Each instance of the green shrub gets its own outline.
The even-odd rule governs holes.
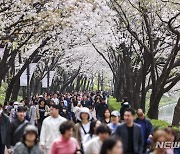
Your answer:
[[[114,110],[118,110],[119,111],[121,106],[121,102],[117,102],[116,98],[114,98],[111,96],[108,101],[108,105],[110,110],[113,111]]]

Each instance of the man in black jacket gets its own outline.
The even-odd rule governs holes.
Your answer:
[[[129,108],[125,110],[124,115],[124,121],[126,122],[118,126],[115,132],[115,135],[121,137],[123,144],[124,153],[127,154],[142,154],[143,148],[143,140],[141,126],[133,122],[134,118],[135,112],[132,108]]]
[[[153,127],[151,123],[148,119],[146,119],[142,109],[138,109],[136,113],[137,113],[137,117],[138,116],[134,122],[140,125],[142,129],[143,137],[144,140],[143,153],[147,152],[146,151],[147,143],[150,139],[151,140],[153,133]]]
[[[0,154],[4,154],[5,146],[6,145],[7,145],[8,132],[10,124],[10,122],[9,117],[5,114],[3,112],[3,107],[1,103],[0,105]]]
[[[7,146],[8,150],[8,153],[12,153],[12,147],[15,146],[16,143],[19,142],[23,135],[23,134],[25,127],[30,123],[25,119],[26,115],[26,108],[22,106],[19,106],[17,110],[17,119],[13,120],[10,124],[10,127],[8,135],[8,142]]]

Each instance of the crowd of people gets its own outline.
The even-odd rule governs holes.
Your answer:
[[[94,92],[76,92],[63,94],[56,93],[52,95],[45,93],[42,95],[37,95],[33,96],[30,103],[28,103],[24,100],[17,102],[17,101],[0,104],[0,154],[7,154],[5,153],[14,154],[147,154],[180,154],[180,148],[168,148],[168,149],[156,147],[156,142],[174,142],[176,139],[176,132],[170,127],[160,130],[154,131],[152,124],[146,117],[142,109],[138,109],[136,112],[130,105],[128,98],[124,98],[122,102],[120,111],[115,110],[111,112],[108,106],[108,96],[106,93],[98,92],[94,93]]]

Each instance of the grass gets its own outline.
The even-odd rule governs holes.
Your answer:
[[[116,110],[118,110],[119,111],[121,106],[121,102],[117,102],[116,98],[113,98],[112,95],[109,99],[108,103],[109,107],[109,108],[111,111]]]
[[[169,123],[165,121],[153,119],[148,119],[150,120],[152,124],[155,129],[161,129],[165,128],[169,126]],[[119,111],[121,106],[121,102],[116,102],[116,98],[113,98],[112,95],[109,99],[108,103],[109,107],[109,108],[112,112],[113,110],[117,110]],[[165,104],[165,103],[168,104],[166,103],[172,100],[170,99],[165,98],[167,97],[163,97],[162,100],[164,100],[164,103],[162,101],[162,104]],[[180,128],[174,127],[173,127],[176,131],[180,132]]]

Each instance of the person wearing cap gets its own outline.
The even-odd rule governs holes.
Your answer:
[[[13,107],[10,112],[10,116],[8,117],[10,117],[10,121],[14,121],[12,120],[16,119],[16,114],[19,103],[19,102],[16,101],[13,103]]]
[[[90,121],[92,118],[92,116],[89,109],[86,107],[84,107],[80,109],[80,112],[78,112],[77,117],[77,118],[79,121],[80,122],[76,124],[75,127],[74,137],[78,140],[79,145],[82,145],[82,140],[83,142],[84,137],[90,130]]]
[[[116,111],[112,111],[111,114],[111,123],[108,124],[108,125],[112,131],[112,134],[114,134],[114,132],[115,132],[118,125],[120,125],[119,121],[120,119],[120,113],[119,112],[115,110]]]
[[[120,112],[121,120],[124,120],[124,113],[126,109],[131,107],[128,101],[127,97],[124,97],[122,103],[121,102],[121,107]]]
[[[23,106],[18,106],[17,111],[17,119],[13,120],[10,124],[10,128],[8,134],[8,142],[7,146],[9,154],[10,153],[12,153],[13,148],[17,142],[19,142],[23,135],[24,129],[29,123],[25,118],[26,116],[26,108]]]
[[[41,130],[40,137],[40,144],[43,149],[45,154],[49,154],[50,149],[51,145],[51,144],[56,138],[57,140],[60,134],[59,129],[59,128],[62,123],[68,120],[65,119],[65,118],[59,115],[59,105],[54,105],[56,104],[52,105],[51,104],[50,111],[50,116],[44,119]]]
[[[3,112],[3,107],[1,103],[0,106],[0,154],[4,154],[5,146],[6,145],[8,141],[7,142],[8,136],[8,132],[10,125],[10,121],[8,116]]]
[[[17,143],[14,148],[14,154],[43,154],[43,151],[39,148],[38,139],[38,130],[35,126],[31,125],[29,125],[25,128],[24,133],[22,137],[22,141]]]

